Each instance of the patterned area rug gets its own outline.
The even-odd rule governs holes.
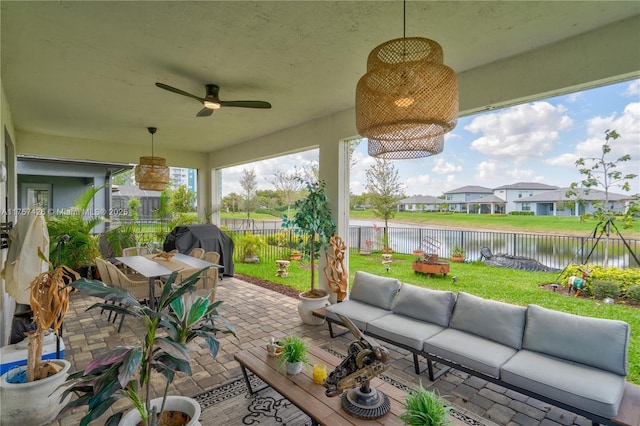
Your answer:
[[[200,404],[202,409],[200,420],[203,426],[225,425],[298,426],[311,426],[311,419],[273,389],[268,388],[252,396],[248,396],[245,382],[243,376],[229,382],[202,393],[194,397]],[[487,423],[473,414],[459,409],[452,404],[450,414],[457,419],[471,426],[486,426],[493,423]],[[409,390],[407,386],[389,376],[382,374],[379,378],[402,390]],[[265,384],[257,377],[250,375],[251,384],[253,389],[261,387]],[[345,356],[328,348],[322,348],[339,357]]]

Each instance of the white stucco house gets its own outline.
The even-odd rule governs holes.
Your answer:
[[[549,185],[535,182],[519,182],[513,184],[505,185],[495,188],[493,194],[504,201],[504,208],[505,212],[520,211],[523,203],[516,204],[517,201],[521,201],[530,197],[558,189],[558,186]]]
[[[445,192],[444,191],[445,198],[448,205],[449,211],[462,212],[469,212],[468,207],[470,202],[474,205],[479,204],[478,201],[485,197],[493,196],[493,191],[492,189],[480,186],[464,186]]]
[[[441,198],[433,196],[424,196],[420,195],[418,196],[414,196],[400,200],[398,203],[397,208],[399,212],[408,211],[412,212],[431,211],[440,211],[443,207],[446,201]]]
[[[559,188],[554,190],[548,191],[526,198],[515,201],[516,211],[529,211],[537,215],[568,216],[577,216],[592,213],[596,210],[595,203],[605,203],[605,191],[592,189],[588,191],[581,189],[574,190],[579,196],[567,197],[568,188]],[[622,212],[626,211],[627,205],[634,198],[628,195],[613,193],[609,193],[609,206],[606,208],[616,211]]]

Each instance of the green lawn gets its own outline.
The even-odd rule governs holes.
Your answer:
[[[361,270],[380,275],[387,275],[397,278],[401,281],[430,288],[457,291],[464,291],[482,297],[522,305],[535,304],[548,308],[570,313],[593,317],[623,320],[631,325],[631,338],[629,350],[629,371],[628,380],[640,385],[640,309],[621,305],[610,305],[589,299],[565,296],[563,289],[560,294],[540,289],[539,284],[555,282],[557,274],[551,273],[529,272],[491,267],[478,262],[467,264],[451,264],[450,274],[445,278],[439,275],[429,278],[413,272],[411,266],[412,256],[408,255],[394,254],[390,271],[387,272],[378,255],[364,256],[352,252],[349,259],[350,285],[357,270]],[[275,277],[276,265],[271,263],[253,264],[244,264],[239,262],[235,264],[235,273],[258,277],[295,288],[303,291],[308,289],[310,284],[310,272],[308,268],[303,268],[296,262],[292,262],[287,279]],[[453,275],[458,281],[454,284]]]
[[[506,230],[528,232],[544,232],[552,234],[575,234],[584,236],[592,234],[598,222],[592,219],[582,220],[577,217],[501,215],[486,215],[459,213],[438,213],[398,212],[392,221],[410,223],[423,223],[426,227],[430,225],[447,226],[470,229]],[[622,236],[629,238],[640,238],[640,219],[633,222],[633,228],[624,229],[621,222],[615,222]],[[350,219],[374,220],[380,223],[380,219],[375,218],[371,211],[350,211]]]

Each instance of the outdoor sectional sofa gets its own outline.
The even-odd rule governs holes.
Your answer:
[[[454,368],[589,418],[595,424],[616,424],[612,419],[616,416],[624,393],[628,366],[629,325],[625,322],[579,316],[546,309],[537,305],[521,306],[483,299],[464,292],[439,291],[401,283],[395,279],[357,271],[348,301],[327,306],[325,314],[331,336],[334,337],[333,324],[342,324],[337,314],[347,316],[365,334],[410,351],[413,355],[416,374],[420,374],[418,355],[426,358],[429,377],[432,381],[449,368]],[[435,375],[433,368],[434,361],[446,366]]]

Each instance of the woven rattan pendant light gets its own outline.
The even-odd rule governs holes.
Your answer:
[[[458,97],[457,78],[454,71],[443,64],[443,52],[441,46],[435,41],[419,37],[406,37],[404,33],[405,29],[406,5],[403,1],[403,38],[390,40],[374,48],[368,56],[367,65],[367,72],[358,82],[356,90],[356,126],[360,135],[368,138],[368,151],[370,156],[388,159],[404,159],[426,157],[442,152],[444,145],[444,134],[453,129],[457,125],[458,109]]]
[[[140,189],[145,190],[152,190],[161,191],[165,189],[170,180],[170,171],[164,158],[154,156],[154,151],[153,136],[158,129],[154,127],[149,127],[148,130],[151,135],[152,149],[152,155],[140,157],[139,163],[135,168],[135,178]]]

